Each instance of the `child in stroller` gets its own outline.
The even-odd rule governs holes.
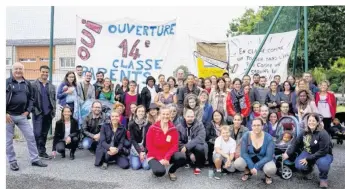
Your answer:
[[[280,148],[286,148],[291,144],[292,136],[291,132],[287,131],[285,131],[283,135],[283,137],[280,143],[276,144],[279,145]]]
[[[298,127],[298,123],[297,119],[293,116],[286,116],[284,117],[283,117],[278,121],[277,130],[278,131],[276,136],[277,136],[275,148],[275,159],[276,165],[278,169],[277,173],[281,178],[286,179],[286,180],[291,178],[292,176],[292,171],[294,168],[294,161],[287,160],[283,161],[282,160],[282,154],[288,149],[291,144],[292,140],[297,136],[298,129],[295,128]]]
[[[331,130],[331,133],[332,137],[336,137],[337,141],[337,144],[341,144],[342,146],[343,142],[344,138],[345,140],[345,127],[343,127],[338,118],[335,118],[333,121],[333,122],[332,126],[330,130]]]

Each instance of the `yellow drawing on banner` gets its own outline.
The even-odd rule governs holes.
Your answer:
[[[197,59],[196,57],[197,63],[198,73],[198,77],[201,77],[206,78],[211,76],[214,75],[217,77],[221,77],[225,71],[226,70],[216,67],[206,67],[204,66],[204,62],[199,56]]]

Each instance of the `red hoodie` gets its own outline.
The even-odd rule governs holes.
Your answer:
[[[157,160],[159,161],[163,159],[170,161],[171,156],[176,152],[178,151],[178,143],[179,137],[178,132],[176,128],[171,121],[167,122],[169,127],[167,132],[165,135],[161,128],[161,122],[160,120],[151,126],[150,127],[146,136],[146,145],[148,152],[147,157],[148,159],[152,157]]]
[[[337,104],[336,106],[336,99],[334,94],[329,92],[327,92],[326,100],[329,105],[331,114],[333,119],[335,118]],[[318,105],[318,103],[320,99],[320,92],[317,92],[315,96],[315,103],[317,107]]]

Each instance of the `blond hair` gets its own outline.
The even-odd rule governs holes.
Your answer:
[[[226,125],[222,125],[224,126],[221,126],[220,130],[222,134],[223,131],[229,131],[230,133],[230,126]]]

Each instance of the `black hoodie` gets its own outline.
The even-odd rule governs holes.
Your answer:
[[[312,161],[314,162],[320,158],[325,156],[328,154],[332,155],[331,143],[329,135],[324,129],[320,129],[322,130],[315,130],[315,131],[311,133],[311,138],[310,143],[311,155],[305,159],[308,161]],[[287,153],[290,157],[295,153],[297,149],[304,150],[304,141],[307,135],[308,134],[304,132],[306,131],[302,131],[302,132],[292,143],[292,145],[288,148]]]

